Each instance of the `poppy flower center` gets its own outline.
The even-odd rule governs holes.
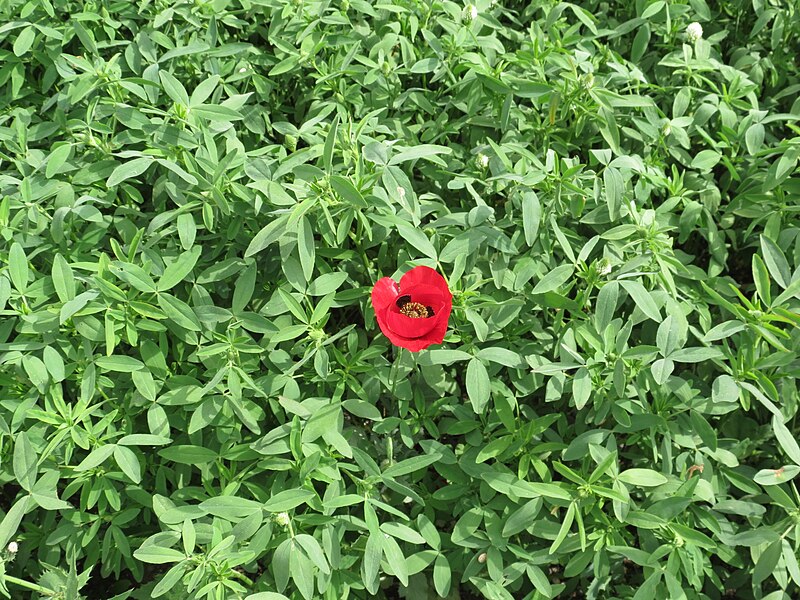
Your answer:
[[[407,302],[400,308],[400,312],[405,315],[411,318],[426,318],[430,316],[428,309],[423,305],[419,303],[415,302]]]

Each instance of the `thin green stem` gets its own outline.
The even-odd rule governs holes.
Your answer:
[[[397,376],[399,368],[400,363],[402,358],[403,348],[399,348],[390,374],[391,380],[391,394],[394,399],[397,380]]]
[[[43,595],[51,596],[55,596],[56,592],[54,591],[34,583],[9,575],[5,575],[4,578],[5,582],[11,583],[21,587],[29,589]]]

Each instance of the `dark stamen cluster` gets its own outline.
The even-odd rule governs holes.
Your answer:
[[[402,295],[396,300],[396,304],[400,309],[401,313],[411,318],[425,318],[435,316],[432,307],[423,305],[417,302],[411,302],[411,295]]]

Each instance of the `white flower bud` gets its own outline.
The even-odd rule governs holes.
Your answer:
[[[477,561],[482,564],[486,562],[487,558],[487,553],[484,552],[479,555]]]
[[[12,541],[8,543],[7,550],[10,554],[16,554],[18,551],[18,546],[17,542],[13,541]]]
[[[477,161],[480,167],[484,169],[488,167],[490,159],[487,155],[480,153],[477,157]]]
[[[609,259],[604,257],[599,261],[598,266],[598,274],[602,276],[606,276],[611,272],[612,268],[611,263]]]
[[[689,42],[695,42],[703,37],[703,29],[701,25],[697,22],[691,22],[686,28],[686,37]]]
[[[467,21],[472,21],[476,19],[478,15],[478,7],[473,4],[468,4],[465,10],[466,16]]]
[[[282,513],[277,514],[275,518],[276,523],[281,526],[285,527],[289,525],[291,520],[289,515],[285,512],[280,512]]]

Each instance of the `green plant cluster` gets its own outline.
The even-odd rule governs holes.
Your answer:
[[[10,598],[328,600],[361,599],[790,599],[800,595],[799,403],[800,243],[800,10],[795,2],[756,0],[489,1],[405,0],[5,0],[0,7],[0,506],[0,593]],[[445,275],[455,299],[445,343],[416,354],[392,347],[376,326],[369,293],[374,282],[424,263]]]

